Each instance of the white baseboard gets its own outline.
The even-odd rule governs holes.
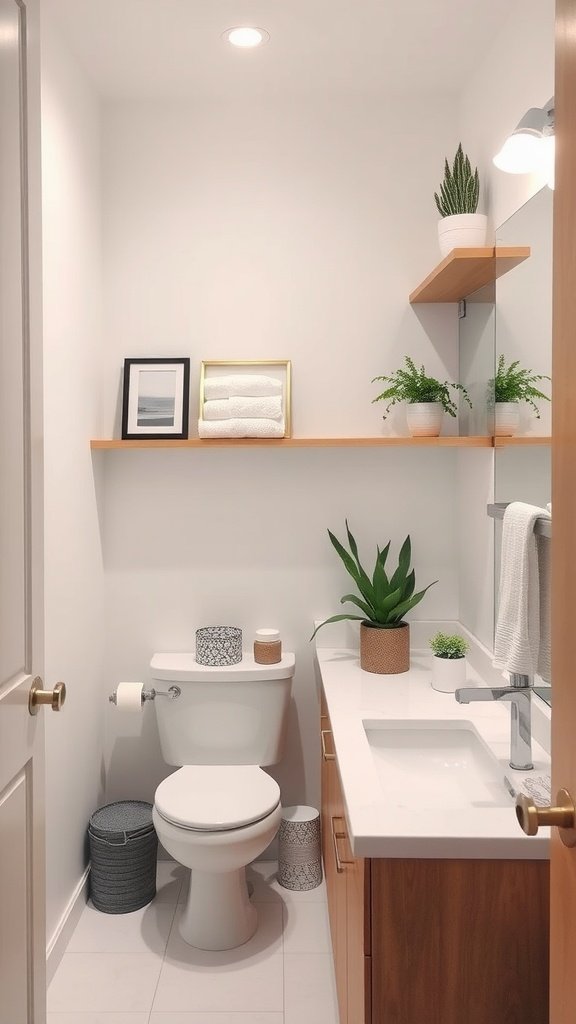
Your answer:
[[[46,960],[47,984],[51,981],[62,958],[87,901],[88,895],[88,882],[90,867],[88,866],[78,882],[54,932],[47,943]]]

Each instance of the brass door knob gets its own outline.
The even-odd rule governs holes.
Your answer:
[[[31,715],[36,715],[41,705],[49,705],[53,711],[60,711],[66,699],[66,688],[65,684],[61,682],[57,683],[52,690],[44,690],[42,679],[36,676],[29,693],[28,708]]]
[[[540,826],[553,826],[558,827],[562,841],[567,846],[576,846],[576,811],[573,799],[567,789],[560,789],[557,795],[556,806],[543,807],[535,804],[533,799],[523,794],[518,795],[516,802],[516,815],[521,828],[527,835],[532,836],[536,835]]]

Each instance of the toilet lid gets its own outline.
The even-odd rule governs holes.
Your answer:
[[[254,765],[214,766],[195,765],[182,767],[160,784],[155,795],[155,806],[159,814],[167,821],[183,828],[211,831],[222,831],[242,827],[266,817],[279,804],[280,792],[278,784],[259,767]]]

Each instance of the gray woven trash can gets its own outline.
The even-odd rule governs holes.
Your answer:
[[[320,839],[320,817],[318,809],[300,805],[283,808],[279,834],[279,854],[278,877],[279,883],[287,889],[301,891],[312,889],[320,885],[322,878]]]
[[[152,821],[152,804],[141,801],[119,801],[99,808],[90,819],[88,830],[91,861],[90,884],[90,895],[93,905],[100,911],[111,914],[129,913],[146,906],[156,895],[156,869],[158,840]]]

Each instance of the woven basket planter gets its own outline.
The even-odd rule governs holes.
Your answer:
[[[283,808],[279,834],[279,847],[278,880],[283,887],[291,890],[300,891],[310,890],[320,885],[322,878],[320,839],[320,814],[315,808],[300,806]]]
[[[410,665],[410,638],[409,625],[405,623],[393,628],[381,628],[367,625],[362,621],[360,629],[360,665],[363,670],[376,674],[399,674],[409,671]]]

